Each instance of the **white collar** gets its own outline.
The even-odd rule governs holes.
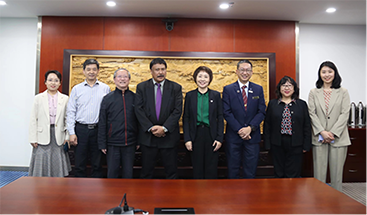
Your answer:
[[[165,80],[165,78],[161,83],[160,81],[161,87],[163,87]],[[154,85],[156,85],[156,83],[159,83],[155,81],[153,77],[152,79]]]
[[[243,86],[246,86],[247,89],[249,89],[249,81],[245,84],[244,85],[241,81],[240,83],[240,80],[238,80],[238,83],[241,90]]]

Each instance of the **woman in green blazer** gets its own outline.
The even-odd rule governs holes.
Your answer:
[[[217,179],[218,154],[218,149],[222,146],[224,125],[223,116],[222,100],[219,92],[209,89],[208,87],[212,80],[213,76],[211,69],[204,66],[200,66],[195,71],[193,75],[194,80],[198,87],[197,89],[191,91],[186,94],[183,118],[184,139],[187,150],[191,152],[194,179]]]

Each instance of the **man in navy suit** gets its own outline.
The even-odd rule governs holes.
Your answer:
[[[251,61],[246,60],[241,60],[237,65],[236,73],[239,80],[232,84],[225,86],[223,90],[223,111],[224,117],[227,122],[225,140],[226,138],[226,154],[228,165],[228,179],[240,178],[240,168],[242,163],[243,173],[243,178],[255,178],[260,148],[259,143],[261,141],[261,137],[259,125],[264,120],[266,107],[264,97],[263,88],[259,85],[253,83],[249,81],[253,74]]]

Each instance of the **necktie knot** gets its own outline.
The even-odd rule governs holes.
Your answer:
[[[159,89],[161,86],[161,84],[160,83],[156,83],[156,84],[158,87]]]

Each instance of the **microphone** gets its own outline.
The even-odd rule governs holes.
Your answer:
[[[134,214],[134,209],[133,207],[129,207],[127,203],[126,193],[125,192],[124,199],[123,214]]]
[[[126,194],[125,192],[124,199],[124,204],[123,208],[124,212],[129,210],[129,208],[127,204]],[[120,204],[121,206],[122,201]]]
[[[107,210],[105,214],[134,214],[134,208],[128,206],[126,197],[126,193],[125,193],[119,205],[118,206]],[[122,202],[124,202],[124,206],[122,207],[121,208]]]
[[[112,214],[123,214],[121,213],[122,211],[121,207],[117,207],[113,209]]]

